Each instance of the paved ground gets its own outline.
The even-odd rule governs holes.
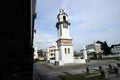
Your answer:
[[[33,67],[33,80],[49,80],[48,76],[45,74],[41,67],[37,66],[37,64],[34,64]]]
[[[120,80],[120,75],[114,75],[114,74],[110,76],[106,79],[111,80]]]
[[[64,72],[68,72],[72,74],[76,74],[85,72],[86,71],[86,67],[92,68],[90,69],[97,68],[98,70],[98,66],[101,66],[99,65],[106,67],[108,67],[108,64],[117,65],[115,64],[119,62],[112,60],[105,60],[107,61],[103,60],[99,60],[95,61],[94,60],[86,64],[68,64],[64,66],[53,66],[53,64],[43,63],[45,62],[41,63],[39,62],[34,63],[34,69],[33,76],[33,80],[61,80],[57,77],[60,75],[64,75],[63,71]],[[120,78],[119,76],[115,76],[111,76],[114,77],[114,80],[117,80],[117,77],[118,77],[119,80],[120,80],[119,78]],[[112,80],[110,77],[109,80]]]

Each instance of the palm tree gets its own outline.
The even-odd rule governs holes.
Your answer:
[[[100,41],[95,42],[101,44],[101,50],[105,51],[102,53],[105,55],[107,55],[111,54],[111,48],[108,46],[106,41],[102,42]]]

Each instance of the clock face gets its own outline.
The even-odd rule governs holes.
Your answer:
[[[65,22],[63,25],[63,28],[68,28],[68,26]]]

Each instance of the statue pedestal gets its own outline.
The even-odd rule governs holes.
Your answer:
[[[59,61],[55,61],[55,66],[59,66]]]

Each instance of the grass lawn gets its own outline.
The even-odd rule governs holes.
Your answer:
[[[32,61],[34,62],[42,62],[47,60],[41,60],[37,58]]]
[[[58,76],[63,80],[107,80],[105,79],[100,75],[92,77],[87,78],[87,77],[84,76],[91,75],[94,73],[87,74],[85,73],[73,75],[65,72],[67,74],[65,75]]]

